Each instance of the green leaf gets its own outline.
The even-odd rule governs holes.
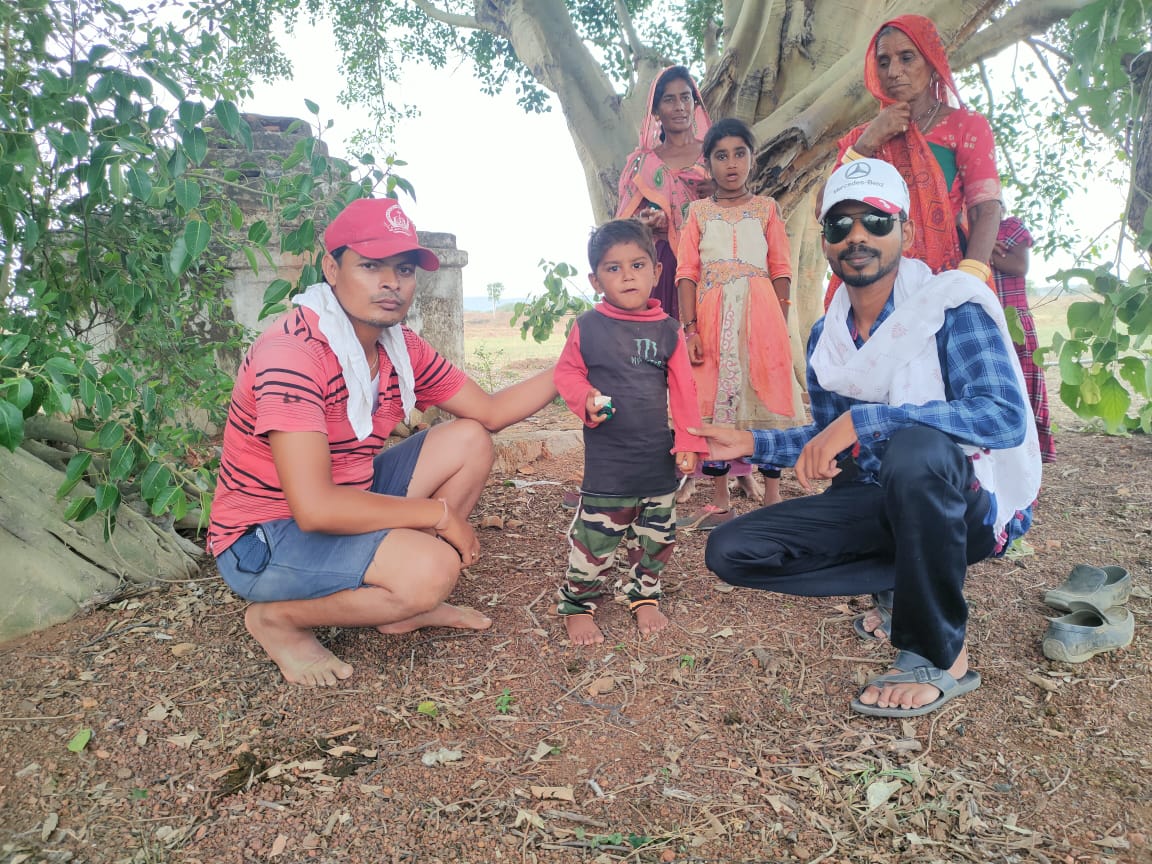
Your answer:
[[[86,520],[95,514],[97,510],[94,498],[90,496],[86,496],[81,498],[73,500],[66,509],[63,516],[67,520],[80,522]]]
[[[91,408],[95,401],[97,393],[96,385],[91,379],[82,376],[79,380],[79,395],[83,404]]]
[[[14,452],[24,439],[24,417],[21,409],[11,402],[5,400],[0,402],[0,446]]]
[[[0,364],[8,365],[14,362],[18,355],[22,354],[31,341],[31,337],[26,334],[14,334],[16,335],[7,336],[0,340]]]
[[[267,243],[271,237],[271,231],[265,220],[258,220],[250,225],[248,231],[248,241],[252,243],[262,245]]]
[[[1016,307],[1009,305],[1004,308],[1006,321],[1010,337],[1015,344],[1021,346],[1025,344],[1025,333],[1021,321],[1019,311]]]
[[[92,459],[92,454],[87,451],[80,451],[73,455],[66,468],[64,481],[58,489],[56,493],[57,500],[62,499],[83,479]]]
[[[174,196],[178,204],[186,210],[193,210],[199,205],[202,195],[201,189],[198,183],[192,180],[185,178],[181,178],[175,181],[174,188]]]
[[[151,178],[147,172],[138,166],[133,166],[128,169],[127,178],[128,187],[133,195],[143,202],[147,203],[151,197],[152,189],[152,182]]]
[[[202,220],[193,220],[186,225],[184,232],[184,239],[188,256],[191,261],[195,261],[206,249],[211,239],[211,228]]]
[[[197,101],[186,100],[181,102],[178,108],[178,113],[180,121],[187,127],[194,127],[202,121],[206,114],[205,106],[201,102]]]
[[[118,508],[121,498],[121,494],[118,488],[114,485],[110,483],[102,483],[96,488],[94,499],[98,511],[113,511]]]
[[[206,158],[208,147],[206,132],[201,127],[194,127],[182,136],[182,142],[185,150],[193,165],[198,165]]]
[[[114,449],[109,462],[109,477],[114,480],[124,480],[128,478],[134,468],[136,460],[135,448],[130,444],[124,444]]]
[[[291,283],[284,279],[278,278],[269,284],[264,293],[263,298],[263,302],[266,306],[278,303],[286,298],[292,289]]]
[[[25,377],[20,377],[7,382],[4,388],[12,390],[6,398],[22,411],[30,405],[34,395],[35,389],[34,385],[30,379]]]
[[[417,712],[425,716],[432,718],[437,717],[439,712],[437,704],[431,700],[426,700],[421,702],[417,706]]]
[[[68,742],[67,749],[74,753],[80,753],[87,747],[93,735],[93,730],[90,728],[84,728],[77,731]]]
[[[309,99],[304,99],[304,103],[307,109],[311,114],[315,115],[319,115],[319,108],[318,104]]]
[[[183,233],[176,237],[168,257],[168,269],[170,274],[174,277],[180,276],[191,262],[188,252],[187,242]]]
[[[1128,356],[1121,358],[1119,365],[1120,375],[1136,393],[1145,396],[1152,395],[1147,389],[1149,380],[1152,376],[1152,358],[1141,358],[1133,356]]]
[[[1131,396],[1121,383],[1110,374],[1100,387],[1100,393],[1097,405],[1098,414],[1106,423],[1109,431],[1113,433],[1122,432],[1125,426],[1124,421],[1131,402]]]
[[[156,498],[171,481],[172,473],[167,467],[158,462],[153,462],[146,470],[141,479],[141,493],[146,500],[151,501]]]
[[[97,443],[102,449],[111,450],[120,445],[125,436],[125,429],[118,423],[112,422],[104,425],[98,434]]]
[[[165,488],[152,500],[150,509],[153,516],[158,517],[184,497],[182,490],[174,486],[169,486]]]
[[[227,100],[218,100],[213,109],[223,128],[232,138],[240,138],[240,128],[242,124],[240,114],[235,104]]]

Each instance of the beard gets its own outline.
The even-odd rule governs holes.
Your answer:
[[[841,254],[834,259],[829,260],[830,269],[847,285],[856,288],[866,287],[873,284],[894,271],[899,264],[900,256],[896,255],[886,262],[880,252],[870,247],[857,245],[844,250]],[[876,270],[871,272],[862,272],[854,267],[845,265],[844,259],[850,255],[858,255],[862,253],[869,255],[876,259],[877,263]]]

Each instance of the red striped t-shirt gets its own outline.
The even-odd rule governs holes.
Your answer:
[[[270,431],[325,432],[331,452],[333,482],[368,489],[372,481],[373,460],[398,422],[404,420],[397,375],[383,349],[379,348],[381,384],[370,435],[358,442],[347,417],[347,390],[339,362],[319,328],[315,312],[299,306],[281,317],[255,341],[242,363],[232,395],[223,441],[223,451],[208,536],[208,551],[220,555],[252,525],[292,516],[273,461],[267,435]],[[454,396],[464,384],[467,376],[406,326],[403,333],[415,376],[416,407],[422,410]]]

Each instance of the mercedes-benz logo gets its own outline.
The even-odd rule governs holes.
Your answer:
[[[871,166],[865,162],[859,161],[854,161],[845,173],[845,179],[852,180],[859,179],[869,175],[871,171]]]

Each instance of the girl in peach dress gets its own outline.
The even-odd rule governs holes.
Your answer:
[[[743,122],[729,118],[715,123],[704,138],[703,151],[716,190],[711,197],[692,202],[681,236],[676,277],[689,354],[695,375],[702,416],[717,425],[739,428],[784,428],[804,423],[799,385],[794,374],[786,319],[790,300],[790,250],[778,204],[771,198],[752,194],[747,187],[755,147],[752,134]],[[726,475],[716,479],[711,503],[678,523],[685,529],[708,530],[732,517]],[[739,461],[729,467],[747,494],[754,491],[753,466]],[[765,472],[764,505],[780,501],[778,470]]]

